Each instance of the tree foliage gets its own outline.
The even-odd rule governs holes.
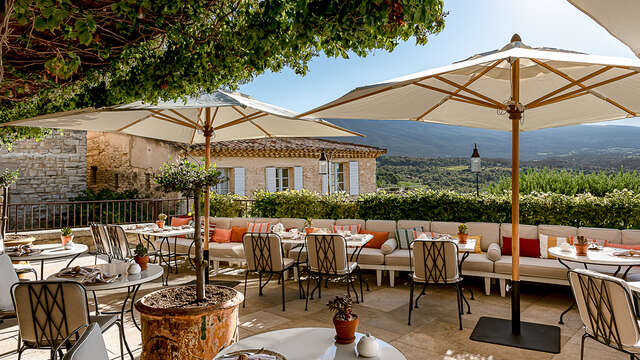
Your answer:
[[[185,158],[174,162],[164,163],[160,169],[160,172],[154,176],[154,180],[162,191],[169,192],[179,192],[188,197],[201,192],[205,189],[215,186],[224,180],[221,171],[216,169],[215,165],[207,169],[204,164],[198,164],[190,161]]]
[[[393,50],[399,42],[414,37],[418,44],[426,44],[428,35],[441,31],[444,26],[443,0],[153,0],[111,0],[93,1],[49,0],[7,0],[2,10],[3,22],[0,31],[0,43],[2,51],[2,82],[0,86],[0,118],[3,122],[48,113],[86,107],[96,107],[141,100],[152,102],[179,98],[201,92],[211,92],[221,88],[234,88],[268,70],[278,71],[287,66],[302,75],[306,73],[309,61],[322,52],[331,57],[347,57],[352,53],[362,57],[374,49]],[[27,137],[41,138],[47,131],[35,129],[6,129],[0,137],[0,142],[7,143]]]

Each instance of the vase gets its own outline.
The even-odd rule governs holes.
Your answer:
[[[358,323],[358,319],[357,315],[353,315],[355,318],[351,320],[340,320],[334,317],[333,321],[336,332],[336,342],[340,344],[349,344],[355,342],[355,334],[357,327]]]
[[[465,234],[459,233],[457,234],[459,241],[459,243],[462,244],[466,244],[467,242],[468,234]]]
[[[73,241],[74,235],[66,235],[68,236],[61,235],[61,243],[63,248],[68,242],[69,242]]]
[[[147,265],[149,261],[149,257],[150,256],[146,255],[141,257],[138,256],[134,256],[134,260],[140,267],[142,271],[143,271],[147,269]]]
[[[585,243],[586,244],[577,244],[577,242],[574,246],[576,250],[576,255],[579,256],[586,256],[587,254],[587,250],[589,245]]]
[[[158,220],[157,222],[156,220],[156,225],[160,228],[164,228],[165,222],[164,220]]]

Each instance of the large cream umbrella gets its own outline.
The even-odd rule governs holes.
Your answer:
[[[471,339],[551,352],[560,352],[560,331],[558,327],[521,322],[519,288],[519,133],[522,131],[635,117],[640,111],[640,60],[597,56],[550,48],[532,48],[523,44],[519,36],[514,35],[510,43],[498,50],[476,55],[460,62],[372,85],[357,88],[336,100],[300,115],[311,115],[324,118],[347,118],[390,120],[410,120],[508,131],[512,132],[512,286],[512,320],[481,317]]]
[[[640,2],[636,0],[567,0],[573,5],[586,14],[603,27],[612,35],[628,46],[639,58],[640,56]]]
[[[138,102],[101,108],[87,108],[73,111],[50,114],[2,124],[2,126],[17,126],[112,132],[190,144],[205,143],[205,162],[207,169],[210,165],[210,141],[217,141],[272,137],[314,137],[363,136],[325,121],[305,116],[301,117],[289,110],[259,101],[242,94],[223,91],[211,93],[175,101],[162,101],[157,104]],[[204,229],[208,229],[210,206],[204,206]],[[209,258],[208,248],[209,238],[205,235],[204,244],[204,260],[207,265]],[[210,193],[205,191],[205,205],[210,203]]]

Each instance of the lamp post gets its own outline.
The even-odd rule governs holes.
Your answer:
[[[329,172],[330,162],[327,157],[325,152],[324,149],[321,153],[320,157],[318,160],[319,173],[322,177],[323,176],[327,175],[327,182],[328,194],[332,193],[331,192],[331,185],[330,181],[331,181]]]
[[[477,144],[474,144],[474,149],[471,157],[470,164],[470,168],[471,172],[476,174],[476,191],[477,197],[479,194],[479,174],[481,171],[481,159],[478,151]]]

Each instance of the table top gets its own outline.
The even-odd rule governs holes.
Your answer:
[[[195,229],[193,227],[185,229],[175,230],[171,229],[167,229],[161,232],[156,232],[153,230],[158,228],[154,225],[150,224],[143,224],[150,226],[143,228],[136,228],[135,225],[127,225],[123,226],[124,230],[126,233],[158,237],[175,237],[183,235],[190,235],[195,233]]]
[[[293,328],[262,333],[243,339],[224,350],[218,356],[245,349],[258,349],[262,348],[280,353],[288,360],[336,360],[363,359],[357,356],[356,345],[360,338],[365,335],[356,332],[356,340],[351,344],[336,344],[334,338],[336,329],[330,328]],[[397,349],[384,341],[377,339],[380,351],[378,357],[367,359],[406,360],[405,356]]]
[[[450,240],[458,245],[458,252],[461,253],[470,253],[475,252],[476,244],[477,240],[473,239],[467,239],[467,242],[464,244],[460,244],[458,238],[454,238]],[[419,241],[421,240],[426,241],[432,240],[430,239],[415,239]],[[411,247],[413,247],[413,243],[412,242]]]
[[[18,256],[12,256],[10,252],[6,252],[13,261],[37,261],[59,259],[71,257],[84,253],[88,251],[88,246],[83,244],[75,243],[72,249],[64,249],[61,244],[57,243],[58,244],[49,244],[33,245],[32,248],[35,249],[40,250],[40,252]]]
[[[92,291],[109,290],[122,288],[141,284],[149,282],[161,277],[164,271],[161,265],[153,264],[148,264],[146,270],[142,271],[138,274],[128,274],[127,271],[130,263],[126,262],[115,262],[111,263],[86,266],[86,267],[97,268],[105,273],[112,274],[119,274],[122,276],[109,283],[83,284],[87,290]],[[73,278],[65,277],[58,277],[54,275],[48,276],[48,280],[73,280]]]
[[[640,265],[640,256],[616,256],[612,254],[617,251],[624,251],[624,249],[620,249],[607,247],[602,248],[602,250],[588,250],[587,256],[577,256],[574,246],[568,251],[561,250],[560,247],[553,247],[548,250],[549,254],[554,256],[559,259],[569,261],[590,264],[594,264],[616,266],[629,266]]]
[[[352,247],[357,247],[365,245],[372,239],[373,239],[373,235],[369,234],[365,234],[364,236],[356,238],[349,236],[344,236],[347,243],[347,246]],[[305,240],[303,235],[297,238],[286,237],[281,236],[282,243],[297,244],[305,244]]]

